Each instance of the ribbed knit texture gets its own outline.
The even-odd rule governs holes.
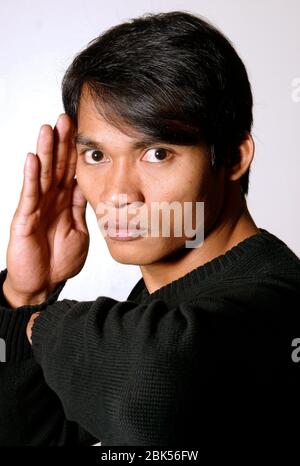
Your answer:
[[[6,343],[6,362],[21,361],[32,356],[32,350],[26,336],[26,328],[31,315],[35,312],[41,311],[51,304],[56,301],[65,284],[65,282],[59,285],[44,303],[32,306],[25,306],[19,307],[17,312],[13,309],[10,308],[3,294],[3,288],[2,286],[6,278],[7,271],[6,269],[0,272],[0,338],[4,339]]]
[[[217,439],[229,435],[237,441],[237,435],[244,435],[251,422],[256,421],[254,437],[268,429],[283,429],[277,418],[285,413],[297,416],[297,407],[280,402],[283,393],[300,387],[299,367],[291,359],[292,339],[300,336],[300,260],[280,239],[261,228],[259,233],[244,240],[230,250],[151,294],[147,291],[143,279],[139,280],[125,301],[121,302],[103,296],[88,302],[69,300],[56,301],[59,290],[38,307],[24,307],[14,310],[6,309],[4,299],[0,308],[0,335],[7,339],[10,364],[0,365],[0,418],[0,438],[3,444],[78,444],[95,443],[96,439],[107,445],[181,446],[200,445],[208,439]],[[30,354],[24,334],[29,315],[39,309],[44,309],[33,326],[33,359]],[[18,422],[12,421],[8,414],[13,412]],[[13,422],[14,434],[6,426]],[[5,404],[5,398],[10,400],[9,411]]]

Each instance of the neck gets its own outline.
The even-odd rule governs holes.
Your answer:
[[[245,197],[240,195],[240,189],[237,183],[234,183],[227,193],[226,205],[222,206],[220,214],[204,239],[203,243],[199,248],[183,249],[155,263],[140,267],[145,284],[150,294],[154,292],[158,289],[185,275],[196,268],[223,254],[230,249],[248,237],[259,233],[259,229],[255,224],[248,210]]]

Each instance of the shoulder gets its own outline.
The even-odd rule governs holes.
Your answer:
[[[257,236],[257,248],[252,250],[253,259],[256,264],[256,273],[287,274],[297,274],[300,278],[300,259],[290,247],[280,238],[267,230],[260,228],[262,234]]]

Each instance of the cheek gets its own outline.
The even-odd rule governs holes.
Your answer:
[[[146,203],[155,202],[160,202],[164,201],[166,202],[179,201],[187,199],[193,195],[191,181],[186,179],[184,180],[180,180],[176,177],[172,175],[166,178],[159,180],[151,181],[151,183],[145,182],[143,184],[144,187],[143,192],[145,199]]]
[[[206,189],[204,184],[202,180],[197,179],[197,180],[191,177],[185,177],[184,179],[178,180],[173,179],[169,181],[164,185],[163,184],[158,188],[157,193],[158,200],[163,200],[171,202],[174,201],[184,202],[185,201],[191,201],[204,200],[202,199],[206,194]]]

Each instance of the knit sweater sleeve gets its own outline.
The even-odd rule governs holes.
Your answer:
[[[35,321],[32,338],[34,356],[41,366],[48,384],[58,394],[68,418],[77,422],[102,441],[102,445],[182,445],[197,440],[199,433],[195,425],[199,422],[212,437],[216,434],[216,422],[226,430],[229,418],[234,418],[234,408],[230,401],[235,400],[236,426],[241,426],[240,412],[243,405],[242,416],[249,423],[253,406],[257,407],[257,398],[254,404],[237,397],[246,397],[245,386],[250,393],[251,380],[263,384],[266,379],[276,387],[277,367],[287,367],[287,360],[290,355],[290,329],[285,329],[280,316],[280,294],[268,293],[269,286],[261,284],[250,292],[250,287],[241,289],[241,295],[253,296],[255,301],[243,307],[238,299],[227,300],[210,296],[201,296],[193,302],[169,306],[167,300],[159,299],[139,304],[130,300],[120,302],[108,297],[99,297],[93,302],[80,302],[65,300],[52,304]],[[250,401],[255,399],[255,387],[252,387]],[[264,424],[260,410],[260,426]],[[260,404],[266,410],[266,402]],[[278,373],[278,377],[283,377],[283,372]],[[272,347],[272,360],[269,356]],[[276,309],[276,299],[279,305]]]
[[[47,306],[56,301],[65,283],[59,285],[43,304],[32,306],[23,306],[16,309],[11,309],[5,299],[2,289],[3,284],[7,274],[7,270],[3,270],[0,274],[0,446],[49,445],[86,445],[93,444],[98,441],[78,424],[67,419],[60,400],[50,387],[46,383],[41,368],[33,356],[32,350],[26,336],[27,323],[34,312],[43,311]]]

